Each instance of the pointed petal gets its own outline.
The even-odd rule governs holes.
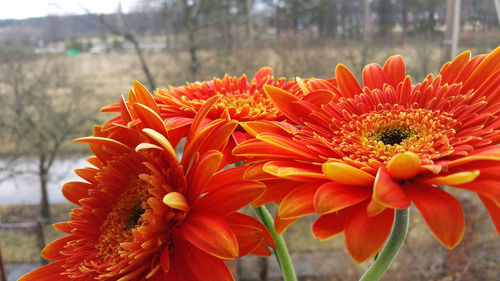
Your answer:
[[[321,216],[313,223],[312,230],[314,237],[322,241],[333,237],[343,232],[347,218],[349,213],[349,209],[344,209],[337,212],[327,214]]]
[[[158,132],[163,135],[168,136],[168,133],[163,121],[159,114],[157,113],[152,109],[142,104],[138,103],[134,103],[133,106],[134,111],[136,112],[139,118],[145,127],[148,128],[152,129]]]
[[[280,111],[282,113],[287,117],[292,120],[296,123],[300,123],[299,117],[295,113],[294,102],[300,100],[296,96],[280,88],[269,85],[263,85],[264,92],[265,92],[269,98]]]
[[[407,209],[410,205],[410,201],[403,190],[400,184],[394,180],[386,169],[382,167],[378,171],[375,181],[373,191],[373,198],[383,205],[390,208],[399,209]]]
[[[235,235],[228,223],[220,217],[214,216],[190,215],[182,225],[181,227],[181,231],[189,242],[203,251],[221,259],[235,259],[238,255],[238,243]]]
[[[278,211],[278,217],[282,219],[291,219],[301,217],[309,214],[314,213],[314,207],[313,202],[316,191],[319,187],[321,183],[314,182],[310,183],[304,184],[295,189],[286,196],[283,199],[280,204],[280,207]]]
[[[465,227],[464,215],[461,206],[457,200],[446,192],[434,186],[426,184],[417,184],[405,183],[404,188],[407,195],[419,210],[436,238],[445,246],[450,249],[454,247],[459,243],[463,236]]]
[[[64,248],[68,242],[76,240],[75,236],[74,235],[70,235],[56,240],[51,243],[44,248],[41,252],[41,256],[48,260],[61,260],[67,257],[60,253],[64,250]]]
[[[347,185],[366,186],[370,186],[373,184],[375,177],[357,168],[345,163],[335,162],[328,162],[323,164],[322,169],[324,174],[331,180],[341,184]]]
[[[212,150],[207,152],[201,156],[199,162],[191,167],[188,180],[189,185],[188,192],[188,202],[192,202],[196,199],[202,194],[210,179],[217,170],[224,155],[221,152]]]
[[[276,233],[279,235],[280,235],[298,219],[299,218],[287,219],[281,219],[277,216],[276,216],[274,221],[274,225]]]
[[[440,185],[455,186],[472,182],[473,181],[480,175],[480,170],[476,170],[474,171],[461,172],[448,175],[439,177],[435,177],[423,180],[421,181],[428,184]]]
[[[254,181],[239,181],[237,182],[231,183],[212,191],[205,195],[194,204],[193,208],[193,212],[198,211],[208,214],[221,215],[229,214],[237,211],[249,204],[265,191],[266,186],[260,182]]]
[[[131,148],[124,144],[115,140],[101,137],[85,137],[83,138],[79,138],[74,140],[75,142],[93,144],[94,144],[106,147],[106,152],[117,155],[133,152],[132,148]]]
[[[26,274],[17,280],[20,281],[62,281],[67,280],[67,276],[60,274],[65,271],[63,267],[66,262],[65,260],[59,260],[61,261],[54,262],[39,268]]]
[[[347,186],[343,185],[333,182],[328,182],[330,183],[323,184],[317,191],[314,198],[314,205],[316,212],[323,215],[337,211],[356,204],[366,200],[371,196],[371,189],[367,187],[351,186]]]
[[[360,86],[355,77],[350,71],[347,67],[342,64],[338,64],[335,70],[335,75],[341,91],[342,96],[346,98],[351,98],[357,95],[362,93],[363,91]]]
[[[378,215],[374,216],[368,216],[366,209],[366,204],[359,204],[351,211],[346,221],[344,233],[347,250],[356,263],[360,263],[375,255],[382,247],[390,233],[394,218],[394,209],[387,209]]]
[[[145,133],[150,137],[159,143],[165,150],[169,159],[168,158],[168,162],[173,161],[177,163],[179,162],[177,155],[174,148],[173,147],[166,137],[160,133],[154,130],[147,128],[143,129],[144,134]]]

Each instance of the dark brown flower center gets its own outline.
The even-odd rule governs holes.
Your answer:
[[[139,201],[132,209],[128,218],[125,222],[125,229],[123,230],[130,230],[135,227],[138,223],[141,216],[144,214],[145,210],[146,209],[142,208],[141,204]]]
[[[400,144],[405,140],[409,138],[413,135],[411,131],[409,129],[403,128],[394,128],[386,130],[376,133],[376,134],[374,138],[375,140],[380,141],[386,145],[391,145],[391,146],[395,145]]]

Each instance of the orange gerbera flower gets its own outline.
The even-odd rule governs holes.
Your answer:
[[[221,153],[237,123],[224,120],[215,120],[209,123],[203,121],[218,97],[210,98],[194,118],[187,135],[186,145],[180,163],[173,148],[170,134],[160,117],[154,99],[136,82],[135,91],[131,91],[130,102],[120,101],[121,120],[125,120],[127,125],[116,123],[94,128],[94,136],[76,140],[89,144],[95,155],[88,160],[95,167],[75,170],[87,182],[70,182],[64,185],[63,193],[68,200],[80,206],[71,212],[69,221],[56,224],[55,228],[69,235],[50,244],[42,252],[42,256],[54,262],[25,275],[19,280],[51,280],[164,280],[187,281],[210,280],[234,280],[224,262],[250,253],[258,255],[270,255],[266,245],[276,246],[266,228],[256,220],[237,211],[255,199],[265,189],[261,183],[242,179],[229,170],[218,173],[225,165],[227,157]]]
[[[257,72],[252,80],[248,81],[246,75],[239,77],[231,77],[227,75],[222,79],[216,78],[212,80],[199,83],[189,83],[185,86],[177,87],[170,87],[170,90],[164,89],[160,89],[155,92],[158,98],[159,105],[162,115],[169,117],[182,117],[193,118],[203,105],[212,97],[216,95],[222,95],[221,99],[213,106],[207,116],[211,119],[226,118],[226,116],[237,121],[267,120],[274,121],[284,121],[285,115],[281,114],[264,92],[263,85],[272,85],[290,92],[300,94],[300,91],[295,82],[291,81],[287,82],[285,78],[281,78],[274,82],[273,72],[271,68],[267,67],[263,67]]]
[[[239,145],[234,151],[236,155],[254,157],[255,161],[261,160],[247,171],[247,178],[264,177],[262,170],[276,178],[267,177],[268,190],[257,200],[257,204],[275,201],[280,203],[276,226],[282,230],[300,216],[315,212],[322,214],[312,227],[316,238],[326,239],[344,231],[347,249],[356,262],[362,262],[379,251],[390,232],[394,217],[394,209],[406,209],[413,202],[438,240],[450,249],[459,243],[464,233],[464,216],[459,202],[440,186],[449,186],[476,192],[489,212],[500,234],[500,177],[497,172],[500,167],[500,106],[500,47],[488,55],[483,55],[470,59],[470,53],[466,52],[445,64],[437,77],[430,75],[420,84],[414,85],[406,74],[403,59],[398,56],[389,58],[383,68],[373,63],[363,69],[363,88],[359,85],[352,73],[342,65],[336,67],[336,77],[328,87],[337,85],[339,96],[332,102],[324,106],[297,99],[284,90],[269,86],[264,89],[276,105],[288,118],[300,124],[300,132],[275,129],[259,123],[243,124],[257,137]]]

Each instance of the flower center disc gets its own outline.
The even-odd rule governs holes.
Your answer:
[[[409,129],[399,128],[395,128],[393,129],[389,129],[381,132],[377,135],[374,138],[374,139],[382,142],[386,145],[390,145],[392,146],[397,144],[399,145],[405,140],[411,137],[412,135],[411,131]]]

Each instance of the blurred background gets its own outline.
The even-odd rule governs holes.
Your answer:
[[[95,1],[51,0],[3,1],[0,5],[0,162],[0,255],[4,266],[0,266],[0,281],[15,280],[22,274],[47,262],[39,256],[40,249],[62,235],[51,229],[51,223],[68,219],[68,212],[73,206],[65,201],[60,192],[63,182],[79,179],[71,170],[85,165],[85,157],[91,155],[85,145],[71,143],[73,138],[91,134],[92,124],[99,124],[112,116],[97,112],[104,105],[117,102],[120,95],[127,95],[134,80],[138,80],[151,90],[224,76],[247,74],[250,79],[261,66],[272,66],[276,77],[331,78],[337,63],[346,64],[358,78],[364,65],[374,62],[381,64],[391,55],[401,54],[414,81],[422,80],[428,73],[437,73],[442,64],[464,50],[471,50],[474,55],[490,52],[500,44],[500,0],[157,0]],[[458,193],[466,215],[467,231],[463,242],[450,252],[435,240],[415,209],[408,239],[395,263],[383,280],[487,280],[500,280],[500,241],[486,211],[471,194]],[[339,237],[320,243],[312,238],[309,227],[314,218],[307,218],[296,224],[285,233],[300,280],[357,280],[371,262],[356,265],[344,251],[343,238]],[[230,264],[238,280],[279,280],[279,269],[274,259],[248,257]]]

